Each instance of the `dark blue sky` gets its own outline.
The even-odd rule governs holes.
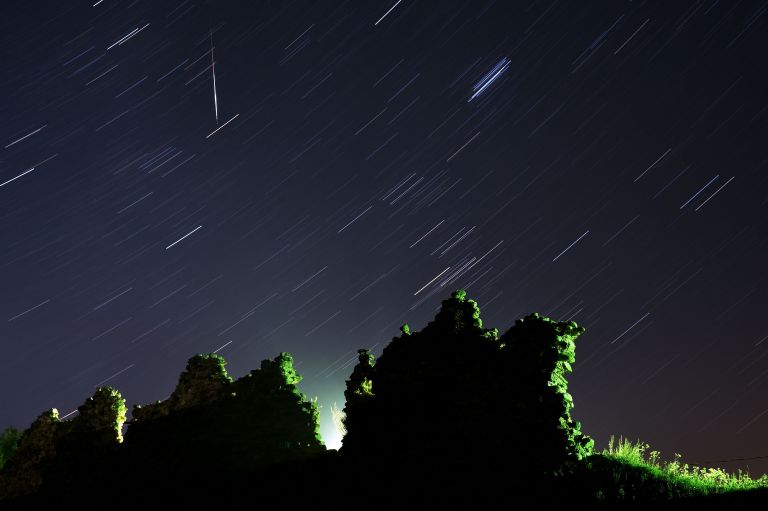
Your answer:
[[[373,347],[377,355],[404,322],[421,329],[456,287],[480,303],[484,325],[504,330],[532,311],[585,325],[571,381],[575,417],[602,448],[611,434],[640,438],[669,456],[676,451],[691,463],[768,455],[768,329],[765,325],[768,185],[767,2],[626,2],[505,1],[165,2],[103,0],[99,2],[8,2],[0,20],[3,72],[0,81],[0,228],[2,233],[0,317],[0,426],[26,427],[46,407],[70,413],[102,383],[118,387],[130,405],[166,398],[190,355],[219,349],[235,378],[285,350],[294,355],[306,394],[319,397],[325,438],[333,445],[330,405],[343,406],[342,389],[358,347]],[[765,473],[768,463],[757,460],[719,465]]]

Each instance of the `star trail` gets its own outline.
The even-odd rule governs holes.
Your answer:
[[[763,318],[768,300],[768,155],[765,142],[768,135],[768,4],[764,1],[605,2],[387,1],[290,2],[101,0],[88,2],[9,2],[0,20],[3,58],[0,140],[1,312],[0,425],[24,428],[44,409],[74,410],[99,385],[115,385],[132,405],[167,398],[190,355],[216,351],[229,360],[228,372],[237,378],[283,350],[293,353],[305,393],[321,404],[322,433],[330,446],[338,445],[331,410],[343,406],[343,389],[359,348],[369,347],[377,356],[405,322],[415,331],[427,324],[454,288],[479,302],[484,326],[505,330],[533,311],[584,326],[570,383],[575,416],[602,449],[611,435],[640,439],[665,454],[682,453],[685,461],[730,460],[723,468],[768,472],[768,452],[768,328]]]

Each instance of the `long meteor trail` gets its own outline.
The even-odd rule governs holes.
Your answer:
[[[213,52],[214,49],[212,35],[212,29],[210,34],[211,50],[211,58],[212,64],[211,64],[213,84],[214,105],[215,111],[215,118],[218,126],[218,107],[216,86],[215,69],[215,64]]]
[[[202,224],[171,244],[166,247],[166,251],[172,247],[192,234],[201,228],[202,228]]]

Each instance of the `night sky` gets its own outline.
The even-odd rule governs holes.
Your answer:
[[[372,347],[377,356],[405,322],[415,331],[426,325],[455,288],[479,302],[484,326],[506,331],[517,319],[534,311],[584,326],[570,383],[575,418],[602,449],[611,434],[645,441],[664,455],[698,463],[768,455],[768,329],[766,325],[768,232],[768,2],[702,0],[693,2],[443,1],[82,1],[29,1],[4,2],[0,22],[0,228],[3,236],[0,257],[0,426],[26,427],[47,407],[70,414],[101,384],[117,387],[131,406],[168,397],[189,356],[216,350],[228,360],[228,373],[237,378],[283,350],[293,354],[305,394],[319,399],[323,435],[330,446],[339,445],[329,414],[333,402],[343,408],[343,388],[360,347]],[[766,459],[714,464],[731,469],[749,467],[753,476],[768,471]]]

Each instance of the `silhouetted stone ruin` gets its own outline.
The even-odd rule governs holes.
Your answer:
[[[449,463],[456,459],[487,463],[499,462],[509,469],[557,473],[563,462],[582,459],[591,453],[594,441],[580,432],[580,424],[571,418],[572,399],[567,390],[566,375],[575,359],[575,340],[584,330],[573,322],[563,323],[535,314],[516,321],[515,325],[499,337],[497,329],[483,329],[477,302],[466,299],[464,290],[460,290],[444,301],[435,319],[419,332],[411,332],[407,324],[401,328],[402,334],[387,345],[377,362],[367,350],[359,350],[359,361],[347,383],[345,414],[346,433],[341,454],[391,461],[442,460]]]
[[[460,289],[444,302],[436,317],[420,331],[412,333],[408,325],[384,349],[377,362],[369,350],[358,350],[358,363],[347,381],[344,425],[347,430],[340,453],[326,451],[319,434],[318,406],[297,389],[301,378],[294,370],[292,357],[285,352],[235,381],[227,374],[223,357],[213,354],[191,357],[174,390],[166,400],[134,408],[124,440],[121,433],[126,411],[124,400],[115,389],[101,388],[79,408],[79,416],[62,422],[55,409],[44,413],[21,435],[17,450],[0,474],[0,498],[34,493],[79,495],[96,487],[110,488],[114,481],[126,481],[146,494],[168,492],[174,494],[215,481],[242,489],[258,482],[262,492],[272,485],[286,492],[322,477],[327,485],[334,475],[363,491],[370,480],[386,480],[392,492],[430,491],[432,495],[453,488],[443,499],[474,495],[507,485],[518,474],[534,475],[545,489],[566,465],[572,467],[592,453],[593,441],[582,433],[570,413],[573,404],[565,377],[575,359],[575,339],[585,330],[572,322],[562,323],[534,314],[519,320],[505,334],[483,327],[478,305]],[[474,490],[463,487],[481,472],[487,475]],[[429,477],[438,478],[438,484],[429,487]]]
[[[78,408],[79,415],[69,421],[61,421],[57,410],[53,409],[43,412],[21,436],[16,451],[0,473],[0,498],[23,495],[37,491],[49,479],[56,478],[59,484],[64,484],[82,475],[77,466],[81,464],[96,464],[118,448],[122,440],[121,429],[126,418],[125,401],[117,390],[107,387],[99,389]]]
[[[207,404],[223,397],[232,380],[228,375],[224,367],[226,363],[223,357],[215,354],[205,355],[199,354],[189,359],[185,371],[180,374],[179,381],[176,387],[168,399],[147,405],[135,405],[132,412],[132,422],[138,422],[160,418],[189,407]]]
[[[73,484],[88,485],[99,480],[106,484],[121,474],[137,483],[156,484],[169,478],[203,477],[212,472],[222,474],[252,469],[293,459],[309,457],[326,451],[319,434],[319,412],[315,402],[307,400],[297,387],[301,377],[294,371],[290,354],[282,353],[273,360],[264,360],[259,368],[233,382],[224,369],[225,361],[220,355],[196,355],[189,360],[176,388],[167,400],[144,406],[136,406],[124,440],[121,433],[126,411],[124,399],[112,388],[101,388],[79,408],[79,415],[70,421],[61,421],[55,409],[43,413],[22,435],[17,450],[0,474],[0,498],[29,494],[42,488],[53,492]],[[105,473],[104,467],[110,467],[113,472]]]
[[[153,470],[159,472],[179,466],[200,467],[227,472],[252,468],[325,451],[319,433],[319,413],[315,403],[308,400],[296,387],[301,378],[293,369],[291,355],[282,353],[273,360],[263,360],[260,367],[232,383],[224,368],[225,360],[217,355],[199,355],[190,359],[176,389],[166,402],[135,409],[133,422],[126,435],[126,444],[133,459],[153,459]]]

